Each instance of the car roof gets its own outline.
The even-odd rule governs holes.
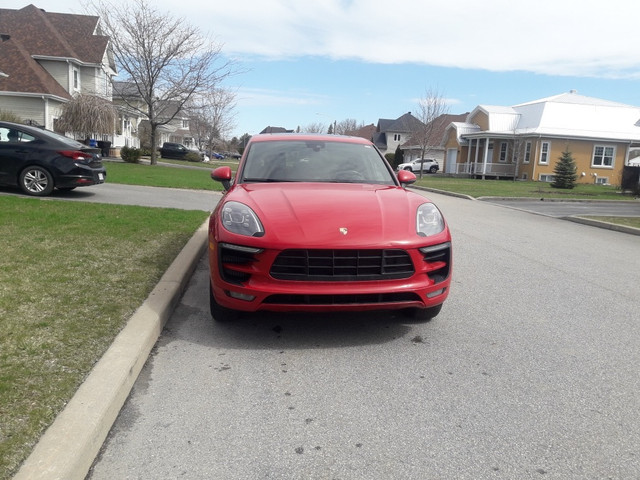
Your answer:
[[[372,145],[372,142],[364,138],[359,137],[325,134],[308,134],[286,133],[281,133],[279,134],[259,134],[251,137],[250,142],[292,141],[320,141],[342,143],[348,143]]]
[[[0,121],[0,126],[7,128],[16,128],[16,129],[31,133],[37,137],[40,136],[40,138],[44,137],[52,141],[63,142],[74,148],[78,148],[80,146],[85,146],[84,144],[74,139],[50,130],[30,125],[21,124],[10,122]]]

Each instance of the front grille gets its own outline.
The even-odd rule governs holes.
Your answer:
[[[419,296],[412,292],[406,292],[402,293],[366,294],[315,295],[279,294],[268,296],[263,303],[274,305],[300,305],[307,306],[348,305],[365,305],[386,304],[416,302],[420,301]]]
[[[414,272],[414,267],[410,257],[406,251],[397,249],[355,250],[314,250],[292,249],[281,252],[273,263],[270,273],[273,278],[281,280],[306,281],[368,281],[409,278]]]

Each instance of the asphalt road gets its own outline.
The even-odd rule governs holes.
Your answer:
[[[440,315],[429,323],[412,323],[390,312],[355,315],[260,314],[229,324],[214,324],[208,313],[208,273],[204,257],[136,384],[88,478],[93,480],[167,478],[212,479],[561,479],[640,478],[640,346],[639,237],[478,202],[431,194],[450,222],[454,241],[454,280],[450,297]]]
[[[543,200],[505,199],[482,199],[486,202],[555,217],[576,216],[617,216],[640,217],[640,200],[619,202],[615,201],[556,201],[547,199]]]
[[[151,207],[178,208],[179,209],[212,211],[221,197],[221,192],[183,189],[174,189],[126,185],[110,183],[105,183],[100,185],[78,188],[69,192],[54,191],[52,195],[42,198],[42,200],[61,200],[146,206]],[[16,189],[1,187],[0,194],[25,196]]]

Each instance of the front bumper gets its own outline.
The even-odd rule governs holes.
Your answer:
[[[230,255],[225,250],[229,246],[209,242],[209,256],[212,290],[218,304],[229,309],[244,311],[354,311],[400,309],[413,307],[427,308],[442,304],[448,296],[451,279],[452,256],[450,242],[429,247],[428,253],[415,249],[406,250],[413,264],[413,273],[404,278],[394,278],[340,281],[312,280],[306,279],[302,281],[274,279],[271,273],[271,268],[280,251],[272,250],[261,250],[257,252],[234,252]]]

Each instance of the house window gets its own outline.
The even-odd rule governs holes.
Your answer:
[[[500,147],[499,162],[503,162],[502,163],[506,162],[507,157],[507,153],[508,147],[506,142],[501,142]]]
[[[80,89],[80,85],[79,72],[77,69],[73,69],[73,87],[75,90],[79,90]]]
[[[613,160],[615,156],[615,147],[609,146],[595,145],[592,162],[592,167],[613,167]]]
[[[526,142],[525,146],[524,159],[523,163],[527,164],[530,163],[531,153],[531,149],[532,145],[531,142]]]
[[[187,129],[189,128],[189,125],[188,120],[184,119],[183,121],[182,119],[182,128]]]
[[[554,181],[555,177],[554,175],[546,174],[541,174],[539,178],[540,178],[540,181],[550,183]]]
[[[609,185],[609,182],[608,177],[597,177],[595,183],[601,185]]]
[[[542,164],[547,164],[549,163],[549,159],[550,143],[548,142],[542,142],[541,147],[539,163]]]
[[[401,134],[394,134],[394,141],[399,142],[400,142],[401,138]]]

